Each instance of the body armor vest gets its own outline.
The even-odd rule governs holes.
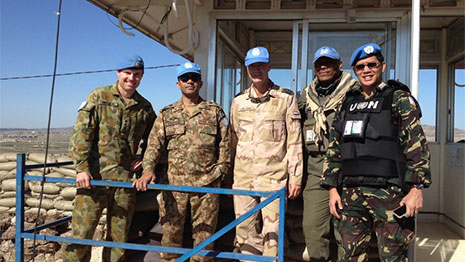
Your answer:
[[[405,172],[405,156],[399,142],[399,127],[393,124],[392,109],[393,92],[400,89],[410,92],[405,85],[392,81],[388,81],[388,85],[369,99],[365,100],[362,95],[355,93],[349,93],[342,107],[341,115],[343,118],[338,128],[341,135],[340,141],[342,165],[341,171],[343,177],[353,176],[372,178],[372,181],[386,181],[385,178],[394,177],[399,177],[403,180]]]

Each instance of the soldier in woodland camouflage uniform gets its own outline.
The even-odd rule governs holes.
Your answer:
[[[70,154],[73,160],[77,171],[76,182],[78,188],[75,200],[72,222],[72,236],[76,238],[91,239],[102,213],[103,208],[107,208],[107,241],[126,242],[128,232],[132,219],[135,197],[135,189],[119,188],[90,187],[90,179],[127,182],[133,180],[134,172],[140,169],[141,161],[135,157],[142,139],[144,140],[143,149],[156,116],[150,103],[139,94],[136,90],[140,83],[144,72],[144,66],[142,58],[138,56],[134,56],[120,62],[117,69],[118,80],[115,84],[95,89],[81,105],[70,143]],[[91,254],[90,246],[72,244],[67,246],[63,254],[63,261],[89,261]],[[103,261],[124,261],[124,250],[104,248],[103,253]]]
[[[275,191],[288,186],[288,197],[292,199],[298,196],[301,190],[302,168],[302,145],[300,119],[296,98],[292,91],[275,85],[268,77],[268,73],[271,67],[268,51],[263,47],[255,47],[248,51],[245,63],[252,86],[236,96],[232,103],[231,112],[232,148],[235,152],[234,165],[234,189],[240,189],[262,191]],[[260,211],[263,225],[261,232],[257,232],[260,217],[257,213],[252,216],[236,227],[236,245],[241,253],[271,256],[277,256],[278,246],[279,220],[279,200],[275,200]],[[234,205],[236,217],[240,216],[258,204],[262,199],[255,197],[234,195]]]
[[[329,188],[330,196],[330,212],[337,217],[341,217],[340,228],[344,253],[341,261],[369,261],[366,252],[372,231],[376,233],[378,242],[379,256],[382,261],[407,261],[407,247],[414,237],[414,217],[422,207],[423,200],[422,189],[429,186],[431,182],[430,169],[430,155],[424,134],[419,119],[421,115],[419,105],[411,95],[407,87],[399,82],[391,80],[383,83],[382,74],[385,68],[385,63],[379,46],[372,43],[357,48],[351,57],[351,65],[360,83],[349,91],[339,114],[333,123],[322,185]],[[392,211],[401,206],[406,206],[405,216],[397,216]],[[337,192],[338,181],[342,183],[342,196]]]
[[[325,188],[321,187],[320,182],[323,171],[324,156],[328,147],[329,129],[336,114],[340,109],[346,93],[356,82],[348,72],[341,72],[342,62],[339,53],[333,48],[324,45],[316,51],[313,59],[315,76],[312,82],[303,91],[298,103],[303,119],[304,157],[304,172],[307,176],[305,187],[303,191],[304,206],[303,221],[302,225],[309,257],[311,262],[322,261],[328,261],[330,257],[330,239],[333,238],[330,233],[333,225],[334,236],[338,244],[338,254],[342,253],[340,246],[340,235],[338,231],[339,220],[331,218],[329,207],[329,193]]]
[[[200,67],[196,64],[188,62],[177,67],[178,87],[182,93],[182,98],[177,102],[162,109],[151,131],[147,150],[143,160],[143,176],[134,183],[138,190],[146,190],[146,185],[155,181],[154,168],[163,150],[166,149],[168,154],[168,182],[172,185],[203,187],[220,187],[222,176],[228,172],[229,164],[229,134],[228,121],[221,107],[216,103],[203,100],[199,95],[199,91],[202,86]],[[183,231],[189,204],[192,227],[194,246],[199,244],[213,234],[216,228],[219,208],[219,194],[214,194],[175,192],[163,191],[162,203],[160,207],[160,217],[163,230],[162,245],[172,247],[182,247],[183,241]],[[162,253],[161,258],[165,261],[174,261],[179,254]],[[212,257],[193,256],[190,261],[213,261]],[[213,243],[205,248],[212,251]]]

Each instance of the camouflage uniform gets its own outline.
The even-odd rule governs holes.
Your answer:
[[[155,122],[149,137],[149,142],[143,162],[143,171],[153,171],[162,151],[166,148],[168,155],[168,182],[172,185],[203,187],[220,187],[221,177],[228,172],[229,164],[229,132],[227,118],[219,105],[213,102],[201,101],[196,109],[190,115],[181,100],[162,109],[159,116]],[[196,246],[212,235],[216,229],[219,206],[219,194],[212,194],[173,192],[163,191],[163,201],[160,207],[160,216],[163,230],[162,245],[172,247],[182,247],[184,226],[188,204],[191,204],[191,216],[194,244]],[[205,257],[193,256],[191,261],[213,261],[213,257]],[[162,253],[161,257],[165,260],[180,257],[177,254]],[[212,243],[206,249],[213,249]]]
[[[342,72],[341,76],[333,83],[334,87],[334,91],[329,94],[321,95],[316,91],[316,87],[319,85],[318,78],[315,77],[311,84],[304,89],[298,103],[303,119],[304,157],[304,173],[307,179],[305,187],[303,191],[304,207],[303,220],[302,226],[305,237],[307,250],[311,261],[326,261],[330,258],[329,249],[331,224],[333,224],[334,233],[339,248],[341,237],[338,231],[339,220],[332,218],[329,209],[329,195],[327,190],[320,186],[320,181],[323,174],[323,166],[324,156],[328,147],[329,129],[337,112],[340,108],[346,92],[357,82],[351,77],[350,73]],[[324,113],[324,117],[319,116],[320,121],[323,120],[323,126],[317,126],[321,130],[316,131],[316,114]],[[310,102],[318,105],[318,109],[311,107]],[[338,254],[342,254],[342,249],[338,248]]]
[[[253,87],[248,88],[234,99],[231,108],[231,128],[233,144],[232,148],[235,149],[234,176],[233,189],[240,189],[262,191],[275,191],[287,186],[288,183],[300,186],[302,177],[302,145],[300,121],[300,116],[295,95],[289,90],[278,86],[271,83],[271,87],[263,97],[258,98]],[[279,200],[275,200],[261,210],[263,225],[262,232],[258,233],[256,227],[259,218],[258,212],[236,227],[236,244],[242,253],[255,254],[262,254],[268,256],[277,256],[278,247],[279,219]],[[236,217],[239,217],[259,203],[262,199],[255,197],[234,195],[234,204]]]
[[[340,261],[369,261],[366,253],[372,230],[376,233],[380,258],[384,261],[406,261],[408,243],[414,238],[414,225],[413,218],[396,219],[393,215],[393,211],[398,205],[406,193],[402,190],[402,182],[398,176],[388,178],[386,186],[348,186],[343,183],[342,196],[343,207],[340,228],[343,239],[344,255]],[[431,180],[429,165],[430,154],[419,119],[419,108],[408,92],[398,90],[393,92],[392,105],[392,117],[394,125],[399,127],[398,143],[400,144],[406,159],[405,183],[409,185],[421,183],[426,187],[430,186]],[[337,132],[336,128],[342,116],[338,115],[334,121],[330,133],[330,142],[325,163],[324,179],[321,185],[329,187],[337,186],[342,166],[340,151],[341,133]],[[356,96],[363,96],[361,87],[357,85],[353,90]],[[376,87],[376,94],[383,91],[386,86],[384,82]]]
[[[77,172],[89,172],[95,180],[104,180],[128,182],[132,180],[134,174],[130,170],[131,163],[135,158],[141,140],[146,141],[151,128],[156,116],[150,103],[137,92],[135,92],[130,102],[126,105],[118,90],[118,81],[114,85],[94,89],[80,108],[70,143],[70,154],[74,162]],[[132,217],[135,198],[135,189],[95,187],[91,189],[79,188],[76,194],[72,221],[73,237],[78,238],[91,239],[100,218],[103,209],[107,207],[107,241],[126,242],[128,232]],[[63,257],[63,261],[90,261],[90,246],[72,245],[66,247]],[[103,261],[124,261],[124,250],[103,248]],[[144,144],[140,147],[145,148]]]

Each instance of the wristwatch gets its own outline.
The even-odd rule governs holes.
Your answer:
[[[422,183],[416,183],[418,184],[413,184],[412,188],[413,187],[415,187],[417,189],[422,190],[424,188],[424,184]]]

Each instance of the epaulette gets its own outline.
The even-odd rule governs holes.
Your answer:
[[[159,111],[162,112],[163,112],[175,107],[175,103],[174,103],[172,104],[171,104],[167,106],[166,106]]]
[[[402,90],[410,93],[410,89],[404,84],[398,81],[394,80],[389,80],[385,83],[389,86],[395,89],[396,90]]]
[[[206,105],[209,106],[221,107],[219,104],[213,101],[205,101]]]
[[[289,94],[290,95],[294,95],[294,92],[292,90],[285,88],[281,87],[281,90],[279,90],[283,93]]]
[[[240,92],[235,95],[235,97],[237,97],[245,93],[245,90],[244,90]]]

